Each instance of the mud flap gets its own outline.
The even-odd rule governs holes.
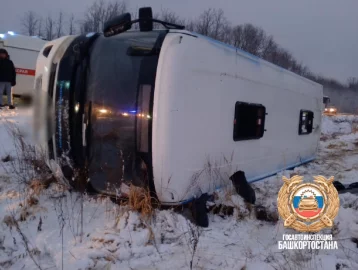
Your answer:
[[[208,227],[209,223],[207,209],[206,204],[208,200],[209,197],[208,194],[204,194],[199,197],[199,198],[194,200],[191,208],[193,217],[196,224],[201,227]]]
[[[230,177],[230,178],[235,188],[237,193],[247,202],[253,204],[255,204],[256,198],[255,191],[247,181],[245,174],[243,171],[239,171],[235,173]]]

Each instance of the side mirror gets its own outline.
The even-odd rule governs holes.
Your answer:
[[[113,36],[124,32],[130,29],[133,23],[139,23],[139,27],[141,32],[153,31],[153,24],[154,22],[162,24],[166,29],[185,29],[185,26],[178,25],[155,19],[154,20],[151,7],[144,7],[139,9],[139,18],[135,20],[131,21],[131,17],[130,13],[125,13],[110,20],[105,23],[103,29],[104,36],[107,37]]]
[[[130,29],[131,29],[132,22],[131,21],[131,17],[130,13],[125,13],[121,15],[116,17],[115,17],[104,24],[103,31],[105,37],[109,37],[126,31]]]
[[[147,31],[152,31],[153,29],[153,18],[152,11],[151,7],[144,7],[139,9],[139,25],[140,31],[146,32]]]

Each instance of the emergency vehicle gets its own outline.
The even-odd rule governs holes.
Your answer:
[[[6,32],[8,33],[0,33],[0,48],[6,49],[8,53],[15,66],[17,75],[16,78],[16,86],[13,87],[13,96],[22,96],[31,97],[33,93],[34,86],[34,82],[36,66],[36,61],[39,53],[42,48],[47,41],[35,36],[35,37],[26,36],[17,34],[11,31]]]

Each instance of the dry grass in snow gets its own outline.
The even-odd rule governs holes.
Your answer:
[[[277,193],[282,184],[281,175],[289,176],[296,173],[308,177],[319,174],[333,175],[344,183],[356,182],[358,177],[358,133],[341,134],[328,131],[321,143],[317,160],[306,165],[298,167],[293,171],[286,171],[253,185],[257,196],[257,208],[247,204],[233,190],[227,189],[214,194],[214,200],[209,206],[209,227],[204,229],[196,226],[187,218],[186,210],[179,213],[172,210],[160,210],[152,206],[148,191],[131,186],[128,201],[122,205],[112,203],[110,199],[104,196],[91,196],[70,191],[55,178],[43,171],[37,172],[33,163],[31,173],[26,176],[26,169],[20,179],[16,174],[20,167],[14,167],[11,159],[18,161],[22,156],[17,154],[16,147],[9,147],[12,138],[1,127],[0,132],[1,142],[7,142],[1,151],[0,188],[0,269],[181,269],[333,269],[358,269],[358,196],[349,193],[340,195],[341,207],[333,228],[325,231],[333,234],[339,245],[339,251],[321,250],[317,251],[303,250],[281,251],[277,249],[277,241],[282,239],[282,233],[292,233],[284,228],[277,212]],[[28,137],[23,131],[28,129],[25,115],[19,110],[12,112],[6,111],[1,113],[0,124],[3,128],[9,121],[17,124],[25,142]]]

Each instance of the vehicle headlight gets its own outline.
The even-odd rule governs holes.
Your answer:
[[[108,112],[108,110],[106,109],[99,109],[99,112],[102,114],[107,114]]]
[[[332,108],[331,107],[330,112],[333,112],[337,110],[333,108]]]

